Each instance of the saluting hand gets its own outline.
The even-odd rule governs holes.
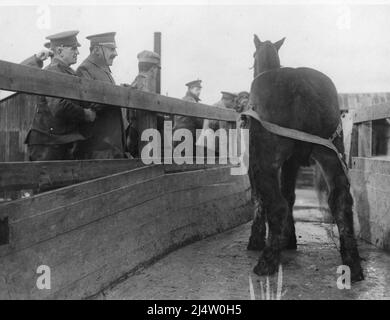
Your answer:
[[[36,54],[37,59],[42,60],[40,61],[45,61],[48,57],[53,55],[53,51],[49,50],[44,50],[46,49],[42,50]]]
[[[90,109],[84,109],[85,119],[88,122],[94,122],[96,118],[96,112]]]

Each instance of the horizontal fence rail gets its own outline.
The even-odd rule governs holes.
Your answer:
[[[384,104],[380,104],[363,107],[357,109],[354,115],[353,121],[355,124],[368,121],[379,120],[381,119],[390,118],[390,103],[382,103]]]
[[[181,115],[202,118],[219,120],[233,122],[237,121],[238,115],[235,111],[199,103],[195,103],[148,92],[142,92],[132,88],[120,86],[116,86],[105,82],[80,78],[74,76],[57,73],[8,62],[0,60],[0,89],[38,95],[48,96],[75,100],[96,103],[126,108],[137,109],[147,111]]]

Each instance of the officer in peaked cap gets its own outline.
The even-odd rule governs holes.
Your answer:
[[[125,128],[122,116],[122,112],[120,108],[104,105],[94,104],[93,107],[97,114],[96,121],[92,124],[87,124],[82,127],[82,131],[84,135],[88,136],[88,139],[79,143],[77,153],[79,159],[102,159],[125,158]],[[77,70],[77,74],[82,77],[89,79],[103,81],[115,85],[115,81],[111,73],[110,66],[112,66],[114,60],[117,55],[117,47],[115,38],[116,32],[105,33],[97,34],[86,37],[90,42],[90,54],[82,63]]]
[[[221,91],[221,93],[222,95],[220,100],[214,104],[214,106],[222,108],[226,108],[233,109],[235,105],[235,101],[237,97],[237,94],[231,92],[225,91]],[[210,128],[214,129],[212,130],[217,130],[217,126],[214,127],[213,125],[215,125],[219,122],[218,121],[212,120],[210,120]]]
[[[203,119],[186,116],[179,115],[175,115],[174,120],[174,126],[173,130],[183,129],[183,128],[187,129],[192,133],[193,141],[193,151],[195,156],[196,144],[197,137],[196,134],[196,129],[203,129]],[[183,100],[198,103],[200,100],[200,95],[202,87],[201,84],[203,80],[194,80],[189,82],[185,84],[188,88],[186,94],[183,98]],[[177,144],[181,142],[176,142]]]
[[[235,93],[233,93],[225,91],[221,91],[222,97],[221,101],[222,100],[226,102],[225,105],[226,108],[233,108],[234,102],[238,95]]]
[[[137,55],[139,72],[137,76],[130,86],[134,88],[139,90],[151,92],[155,92],[157,88],[150,87],[156,85],[156,81],[150,81],[151,77],[156,77],[157,71],[160,67],[160,55],[152,51],[144,50]]]
[[[54,160],[64,160],[73,159],[73,151],[76,142],[86,139],[79,133],[79,126],[84,123],[93,122],[95,118],[95,112],[81,106],[76,102],[71,100],[46,97],[40,97],[36,110],[32,125],[26,139],[28,146],[29,156],[31,161]],[[46,37],[50,42],[50,48],[54,54],[51,62],[44,70],[76,76],[75,72],[70,66],[77,62],[79,42],[77,40],[78,31],[68,31]]]
[[[200,95],[202,87],[201,85],[202,81],[202,80],[197,79],[199,80],[194,80],[189,82],[185,84],[188,88],[186,94],[183,98],[183,100],[194,102],[198,102],[202,99],[200,99]]]
[[[202,80],[197,79],[199,80],[194,80],[187,83],[186,82],[186,86],[187,86],[189,90],[193,88],[197,88],[201,89],[203,87],[201,86]]]
[[[235,101],[237,97],[237,94],[231,92],[225,91],[221,91],[222,96],[220,100],[213,105],[216,107],[233,109],[235,105]],[[225,128],[226,130],[227,124],[225,121],[220,121],[211,119],[207,119],[205,120],[204,121],[204,129],[211,129],[215,131],[216,131],[221,128]],[[219,139],[217,136],[215,143],[215,152],[217,156],[219,153]]]
[[[90,40],[91,44],[91,47],[96,45],[105,46],[112,48],[117,48],[116,44],[115,35],[116,37],[116,32],[106,32],[108,33],[103,33],[87,36],[86,39]]]
[[[245,91],[240,91],[242,92],[239,92],[237,97],[236,99],[235,110],[240,113],[246,110],[247,110],[249,102],[249,96],[250,96],[249,92]]]
[[[156,92],[156,79],[158,71],[160,67],[160,55],[152,51],[144,50],[137,54],[138,64],[138,74],[130,86],[135,89],[147,92]],[[140,154],[140,150],[145,142],[139,141],[142,133],[139,127],[140,121],[145,115],[145,111],[128,109],[126,111],[126,118],[129,125],[126,130],[126,141],[127,149],[132,157],[137,158]],[[161,115],[157,114],[157,126],[159,130]]]
[[[77,34],[78,36],[79,31],[76,30],[72,31],[67,31],[48,36],[45,38],[50,41],[50,46],[51,48],[60,47],[79,47],[81,46],[77,39]]]
[[[104,61],[103,61],[106,66],[112,66],[114,58],[118,55],[117,54],[116,49],[117,47],[115,39],[116,32],[107,32],[109,33],[104,33],[93,35],[87,36],[86,39],[90,40],[90,49],[95,48],[100,48],[102,52],[102,57]]]

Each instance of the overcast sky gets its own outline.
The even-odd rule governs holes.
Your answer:
[[[254,46],[252,34],[257,33],[261,40],[276,41],[286,36],[286,40],[280,52],[282,66],[303,66],[315,68],[325,73],[333,79],[339,92],[363,92],[390,91],[390,6],[385,4],[366,5],[362,4],[341,5],[347,1],[333,1],[334,4],[308,4],[301,0],[300,5],[254,5],[260,1],[248,1],[243,5],[230,5],[219,5],[210,1],[191,1],[194,5],[153,5],[151,1],[144,5],[125,5],[98,5],[37,6],[41,3],[54,3],[49,1],[33,1],[34,5],[26,6],[9,6],[11,1],[0,2],[0,36],[1,42],[0,59],[15,62],[19,62],[41,49],[47,35],[66,30],[80,29],[79,40],[81,46],[78,65],[88,54],[88,41],[84,38],[91,34],[112,31],[117,31],[118,56],[112,69],[116,83],[132,82],[137,73],[137,53],[145,49],[153,50],[153,32],[162,31],[162,94],[181,98],[185,92],[184,83],[198,78],[203,80],[202,101],[212,104],[219,99],[221,90],[234,91],[248,90],[251,82]],[[81,0],[72,2],[81,4]]]

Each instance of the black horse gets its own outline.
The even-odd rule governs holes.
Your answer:
[[[249,153],[249,174],[252,190],[252,195],[255,206],[255,214],[248,246],[248,250],[261,250],[261,255],[254,271],[257,275],[273,274],[277,269],[280,262],[281,249],[296,249],[297,245],[292,211],[295,200],[295,187],[298,170],[302,166],[307,166],[316,162],[320,167],[329,188],[328,204],[337,224],[340,235],[340,247],[342,262],[350,267],[352,282],[364,279],[353,228],[352,198],[348,179],[344,172],[340,160],[335,152],[323,146],[279,136],[268,131],[256,120],[247,116],[242,116],[243,127],[250,130]],[[254,41],[256,49],[255,55],[254,76],[250,96],[250,105],[262,119],[280,126],[301,131],[327,139],[333,135],[340,122],[340,114],[336,89],[332,81],[325,75],[318,71],[308,68],[281,68],[278,52],[285,38],[275,43],[268,41],[263,42],[255,35]],[[333,141],[340,154],[344,155],[342,131]],[[266,221],[269,227],[268,238],[266,242]]]

